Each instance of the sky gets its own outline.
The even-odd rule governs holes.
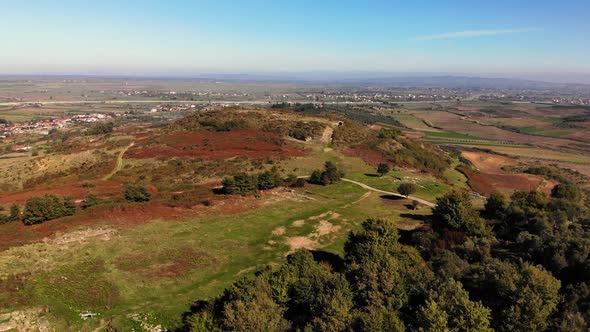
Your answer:
[[[213,73],[343,73],[406,74],[453,74],[487,76],[517,77],[559,81],[590,81],[590,0],[404,0],[357,0],[295,0],[283,1],[171,0],[163,1],[141,0],[20,0],[16,1],[2,1],[0,25],[0,74],[71,74],[192,76]]]

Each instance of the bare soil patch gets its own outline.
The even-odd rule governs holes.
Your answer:
[[[285,234],[287,229],[283,226],[279,227],[278,227],[273,230],[272,233],[273,236],[280,236]]]
[[[298,236],[294,237],[289,237],[286,239],[286,243],[288,244],[291,249],[290,253],[299,249],[306,249],[311,250],[317,248],[318,244],[319,243],[315,240],[311,239],[307,237],[301,236]]]

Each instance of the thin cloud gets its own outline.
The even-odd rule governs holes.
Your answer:
[[[506,29],[484,30],[473,30],[454,32],[432,35],[424,36],[420,36],[413,39],[418,40],[422,40],[420,41],[431,40],[447,39],[460,38],[477,37],[486,36],[491,36],[522,33],[542,30],[538,28],[521,28],[519,29]]]

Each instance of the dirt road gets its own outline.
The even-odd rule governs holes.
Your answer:
[[[434,207],[435,205],[434,203],[412,196],[405,196],[398,193],[391,192],[378,189],[369,186],[363,183],[356,181],[344,178],[341,179],[344,181],[349,182],[357,185],[362,187],[362,188],[376,192],[398,197],[403,198],[408,198],[406,199],[414,200],[422,204],[430,207]]]

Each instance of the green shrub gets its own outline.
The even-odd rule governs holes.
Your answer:
[[[403,183],[398,186],[397,190],[401,195],[408,196],[416,192],[417,188],[417,187],[415,184],[411,183]]]
[[[24,224],[29,225],[35,224],[62,217],[72,215],[76,212],[76,206],[74,201],[69,198],[63,199],[63,200],[54,195],[46,195],[41,197],[34,197],[26,201],[23,216],[23,220]]]
[[[151,195],[148,190],[143,186],[131,185],[126,187],[124,194],[125,199],[129,202],[138,202],[136,203],[146,202],[150,200],[151,199]]]
[[[324,171],[318,170],[314,170],[311,175],[309,181],[311,184],[328,185],[337,182],[344,176],[344,173],[340,170],[330,161],[326,161],[324,167]]]

